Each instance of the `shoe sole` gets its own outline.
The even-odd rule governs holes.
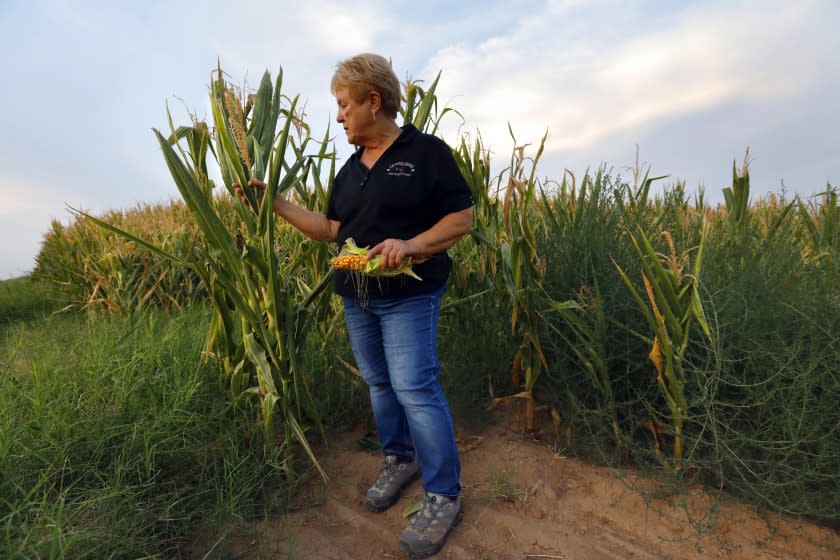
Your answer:
[[[442,549],[450,532],[462,522],[463,518],[463,505],[455,518],[452,524],[444,535],[440,543],[439,543],[433,548],[426,551],[416,552],[411,551],[408,545],[401,541],[399,545],[401,551],[405,553],[410,557],[414,559],[420,559],[427,558],[436,554]]]
[[[380,513],[392,507],[400,498],[402,490],[415,481],[420,478],[421,473],[419,471],[412,475],[397,491],[389,502],[386,502],[377,504],[373,503],[366,499],[365,505],[368,510],[375,513]]]

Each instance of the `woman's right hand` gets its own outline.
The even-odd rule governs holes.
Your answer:
[[[253,178],[248,181],[248,187],[254,189],[257,194],[257,198],[259,201],[267,186],[265,182]],[[250,204],[240,184],[234,182],[231,186],[245,205],[250,207]]]

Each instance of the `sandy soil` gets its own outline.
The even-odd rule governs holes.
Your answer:
[[[632,472],[619,472],[562,456],[542,443],[506,427],[506,423],[495,423],[478,433],[459,436],[463,464],[462,473],[465,509],[464,521],[451,534],[436,559],[542,559],[589,560],[639,559],[735,559],[836,560],[840,558],[840,534],[831,529],[802,521],[760,515],[749,506],[728,499],[716,510],[716,501],[698,489],[680,497],[645,499],[635,488],[655,488]],[[406,489],[400,502],[384,513],[369,513],[362,504],[365,490],[378,471],[381,456],[360,449],[357,443],[360,431],[339,435],[328,449],[318,451],[330,479],[328,484],[313,480],[303,504],[288,516],[255,526],[244,527],[243,536],[227,549],[232,557],[250,560],[274,558],[353,560],[409,558],[398,549],[398,537],[408,520],[401,514],[422,493],[419,481]],[[703,528],[703,521],[714,518],[713,528]]]

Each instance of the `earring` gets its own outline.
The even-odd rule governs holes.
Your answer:
[[[371,108],[371,112],[374,122],[376,119],[376,114]]]

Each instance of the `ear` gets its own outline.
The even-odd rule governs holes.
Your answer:
[[[368,100],[372,111],[375,112],[379,112],[382,108],[382,99],[380,93],[376,91],[371,91],[368,96]]]

